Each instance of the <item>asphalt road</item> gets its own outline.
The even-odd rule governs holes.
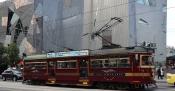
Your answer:
[[[4,83],[4,81],[0,81],[0,91],[102,91],[102,89],[97,89],[87,88],[75,87],[59,86],[43,86],[29,85],[23,84],[20,82],[5,81]],[[143,90],[136,90],[139,91],[175,91],[175,87],[174,86],[170,86],[163,80],[159,81],[157,81],[158,88],[155,88],[151,87],[147,89]],[[123,91],[121,90],[104,90],[107,91]],[[136,91],[135,89],[134,91]]]

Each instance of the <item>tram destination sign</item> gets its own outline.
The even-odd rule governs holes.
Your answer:
[[[68,57],[81,56],[85,56],[89,55],[89,51],[87,50],[83,50],[79,51],[75,51],[63,52],[51,53],[47,53],[47,58],[51,58],[62,57]]]

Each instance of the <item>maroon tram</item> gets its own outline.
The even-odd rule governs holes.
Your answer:
[[[125,87],[132,87],[136,86],[139,87],[143,87],[150,84],[155,84],[154,75],[153,55],[153,51],[143,47],[135,47],[131,48],[126,48],[108,49],[89,51],[90,50],[73,51],[65,52],[51,53],[39,55],[28,56],[24,59],[24,63],[23,76],[24,81],[38,82],[46,84],[57,84],[68,85],[89,86],[96,86],[102,88],[112,88],[124,86]]]

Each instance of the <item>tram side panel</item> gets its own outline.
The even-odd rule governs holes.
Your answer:
[[[47,65],[46,61],[42,61],[40,60],[41,61],[37,60],[33,61],[34,60],[30,61],[31,60],[24,62],[23,78],[24,81],[30,80],[31,81],[37,81],[35,80],[40,81],[41,81],[45,82],[47,78],[48,74],[47,73]]]
[[[89,77],[91,81],[93,84],[100,83],[129,83],[130,80],[132,80],[132,78],[128,77],[125,76],[126,73],[131,73],[132,71],[132,66],[128,56],[127,55],[125,56],[119,57],[115,58],[117,57],[112,57],[108,56],[104,57],[104,56],[100,58],[95,58],[91,59],[90,64],[90,70]]]
[[[57,67],[55,77],[56,79],[56,83],[59,84],[64,84],[67,85],[65,84],[70,85],[77,84],[79,77],[78,69],[73,67],[69,68],[58,68]]]
[[[154,78],[154,72],[152,67],[154,67],[146,61],[148,61],[147,57],[148,58],[150,56],[146,55],[147,58],[145,60],[146,64],[143,65],[143,60],[141,57],[138,61],[138,63],[137,63],[130,57],[114,58],[110,58],[92,59],[90,63],[90,71],[89,76],[91,83],[101,82],[108,83],[117,83],[134,84],[153,84],[155,83]]]

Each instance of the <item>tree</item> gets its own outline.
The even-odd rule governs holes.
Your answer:
[[[7,64],[11,66],[17,65],[16,64],[19,60],[19,54],[18,56],[19,52],[19,49],[15,43],[10,44],[6,49],[7,57]]]
[[[2,61],[2,57],[5,51],[3,50],[5,49],[2,43],[0,43],[0,61]]]
[[[1,42],[0,45],[0,73],[2,73],[4,69],[5,70],[7,67],[6,60],[4,55],[5,53],[5,48]]]

